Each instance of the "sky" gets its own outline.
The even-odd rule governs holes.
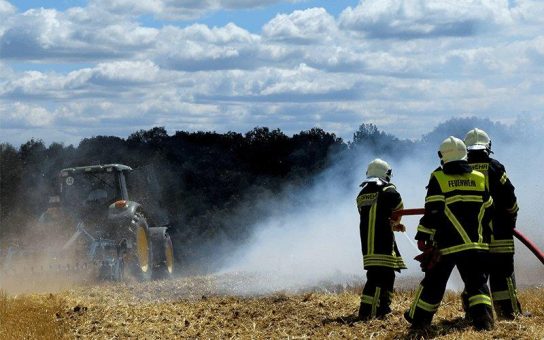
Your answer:
[[[246,132],[258,126],[280,129],[289,135],[318,126],[349,141],[361,123],[373,123],[381,130],[401,138],[417,139],[450,118],[478,116],[508,125],[525,116],[543,118],[544,112],[544,0],[366,0],[361,1],[291,0],[154,0],[146,1],[114,0],[0,1],[0,140],[17,146],[32,138],[77,145],[81,139],[101,135],[125,137],[136,131],[162,125],[171,134],[180,131]]]

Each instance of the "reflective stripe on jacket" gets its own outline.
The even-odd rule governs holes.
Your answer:
[[[488,250],[491,233],[490,223],[493,201],[486,186],[484,175],[469,168],[466,173],[445,173],[442,168],[438,168],[431,174],[425,202],[425,214],[421,219],[416,236],[417,240],[433,240],[443,255],[469,250]]]
[[[370,182],[361,184],[363,187],[356,200],[358,209],[360,216],[360,233],[364,268],[380,266],[392,268],[398,270],[406,268],[395,241],[395,238],[389,220],[392,212],[403,208],[402,200],[400,195],[393,184],[379,184]]]
[[[514,253],[513,229],[514,229],[518,210],[517,199],[515,195],[515,189],[508,177],[504,166],[498,161],[489,157],[487,153],[480,151],[477,152],[473,151],[468,154],[468,162],[473,169],[482,172],[485,176],[488,189],[493,199],[494,205],[494,212],[492,222],[493,233],[491,237],[490,251],[494,253]]]

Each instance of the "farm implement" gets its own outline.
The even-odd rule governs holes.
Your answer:
[[[3,278],[21,274],[33,274],[54,273],[60,277],[74,273],[95,273],[98,279],[120,281],[128,274],[140,280],[171,277],[174,269],[174,254],[167,224],[160,224],[161,216],[153,188],[156,184],[151,169],[135,170],[128,166],[119,164],[108,164],[68,168],[61,170],[58,177],[58,195],[50,196],[49,209],[40,217],[37,229],[41,230],[41,237],[34,237],[32,245],[13,244],[0,249],[0,284]],[[72,236],[62,241],[56,233],[60,229],[59,225],[68,225]]]

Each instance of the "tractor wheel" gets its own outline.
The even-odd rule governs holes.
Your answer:
[[[133,251],[132,271],[134,276],[139,280],[148,280],[151,278],[153,262],[153,257],[152,244],[150,236],[149,229],[146,219],[142,216],[137,216],[134,222],[135,226],[134,244],[135,244]]]
[[[171,278],[174,270],[174,253],[172,241],[165,227],[158,227],[154,228],[150,228],[150,234],[153,246],[153,257],[154,261],[152,275],[153,279],[167,279]]]

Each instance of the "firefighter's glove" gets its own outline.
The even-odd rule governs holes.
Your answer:
[[[433,246],[426,246],[422,253],[418,255],[414,258],[416,261],[420,262],[420,266],[423,272],[430,270],[439,262],[441,254],[439,249]]]
[[[391,219],[389,219],[389,223],[391,227],[392,231],[396,232],[401,231],[399,232],[404,232],[406,231],[406,227],[398,221]]]
[[[417,242],[417,246],[420,251],[424,251],[427,247],[426,241],[424,240],[418,240]]]
[[[396,232],[404,232],[406,231],[406,227],[402,224],[400,223],[396,223],[398,224],[392,224],[392,230]]]

